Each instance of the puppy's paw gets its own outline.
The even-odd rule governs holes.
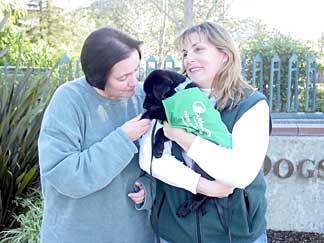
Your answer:
[[[153,154],[155,158],[160,158],[162,156],[164,149],[164,144],[163,140],[159,140],[160,136],[156,137],[157,140],[156,140],[153,146]],[[163,131],[161,128],[158,132],[162,130]]]
[[[153,146],[153,150],[152,148],[153,152],[153,156],[156,158],[161,158],[163,153],[163,147],[161,150],[161,147],[157,146]]]

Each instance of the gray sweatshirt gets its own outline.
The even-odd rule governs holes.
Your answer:
[[[127,194],[133,190],[134,182],[138,181],[142,182],[145,188],[146,197],[145,202],[139,209],[148,209],[152,202],[150,187],[152,185],[147,177],[143,176],[138,179],[141,173],[138,163],[138,148],[119,127],[125,122],[142,112],[142,103],[144,96],[142,89],[138,87],[133,97],[115,100],[110,100],[101,96],[88,84],[84,78],[81,78],[65,84],[58,88],[45,112],[38,142],[42,191],[44,200],[43,222],[41,228],[41,242],[46,243],[99,243],[103,242],[116,243],[152,243],[152,232],[149,222],[149,210],[137,210]]]

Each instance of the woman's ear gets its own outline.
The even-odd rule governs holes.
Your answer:
[[[223,61],[222,59],[223,64],[227,63],[229,58],[227,54],[225,53],[223,53]]]

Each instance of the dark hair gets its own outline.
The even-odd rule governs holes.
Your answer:
[[[88,36],[83,45],[81,53],[81,65],[87,81],[90,85],[100,89],[104,90],[108,76],[109,76],[112,68],[115,64],[129,57],[134,50],[138,51],[140,58],[141,58],[140,46],[142,42],[137,40],[126,34],[122,32],[115,29],[109,28],[102,28],[93,32]]]

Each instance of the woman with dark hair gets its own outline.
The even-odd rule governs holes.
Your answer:
[[[146,119],[140,119],[144,95],[141,87],[138,87],[138,73],[141,55],[139,47],[142,43],[125,34],[112,28],[102,28],[90,34],[84,43],[81,54],[81,65],[86,76],[64,84],[56,90],[45,112],[38,142],[42,192],[44,200],[43,219],[41,229],[41,242],[48,243],[54,243],[124,242],[130,242],[139,243],[152,242],[153,237],[148,218],[148,211],[139,209],[147,209],[152,202],[148,190],[151,184],[148,178],[141,176],[141,171],[138,164],[138,151],[137,140],[149,127],[150,121]],[[136,209],[130,198],[138,204]],[[135,189],[139,192],[129,193]]]

